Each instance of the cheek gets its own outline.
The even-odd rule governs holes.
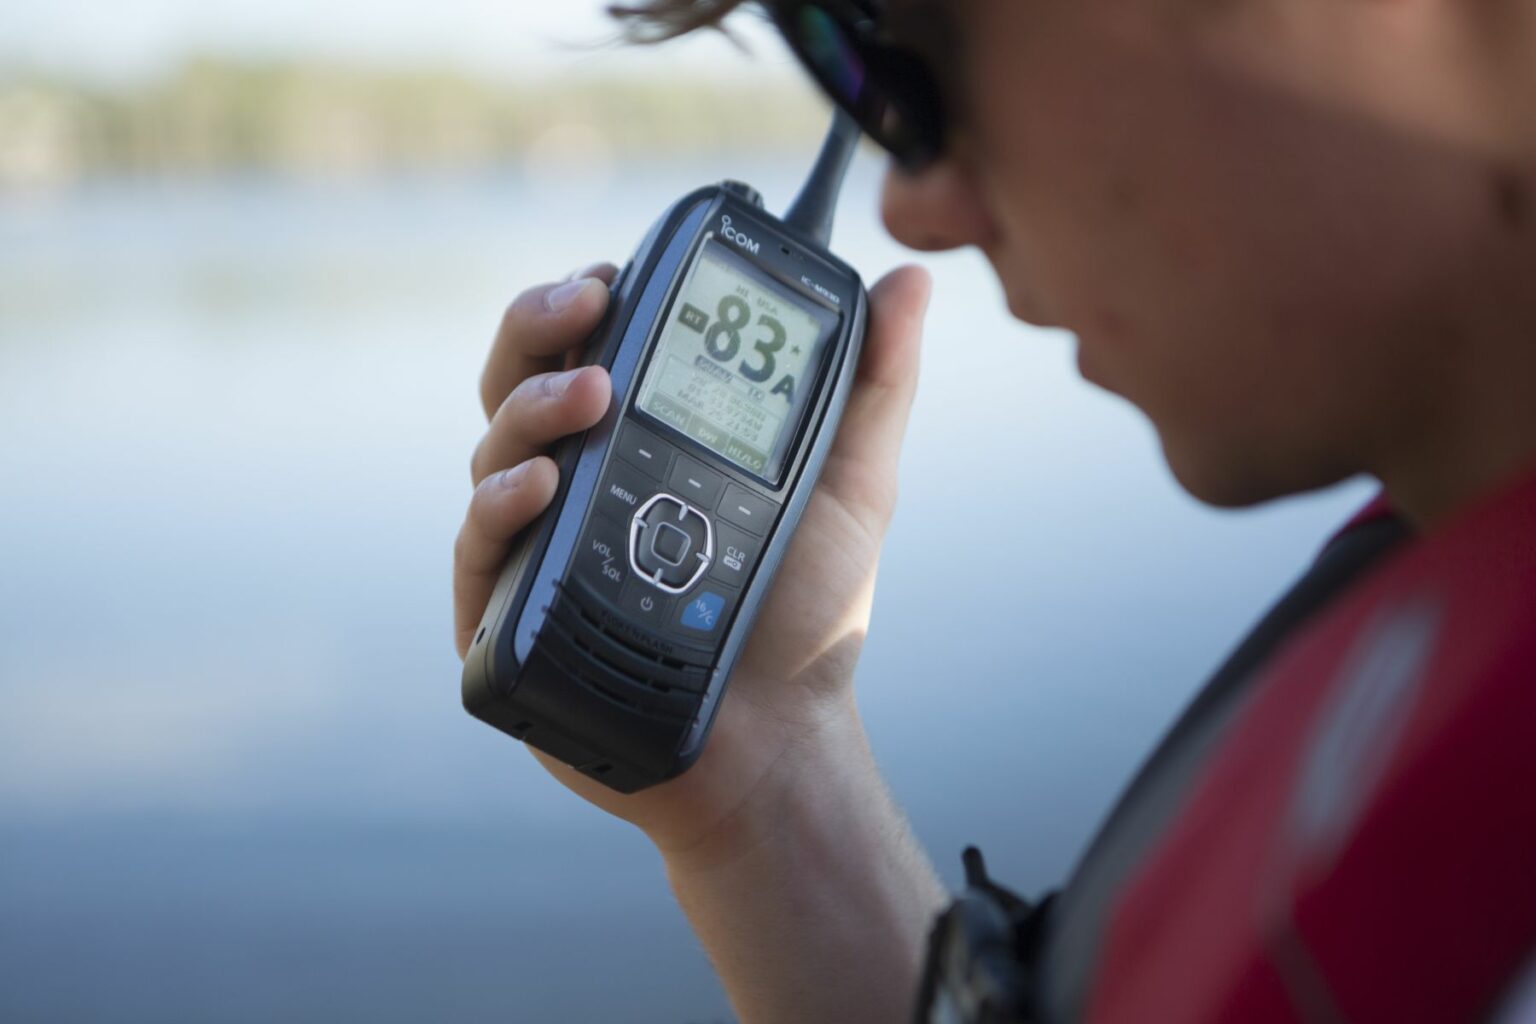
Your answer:
[[[1149,199],[1164,190],[1156,168],[1167,162],[1168,116],[1160,111],[1147,58],[1128,43],[1060,14],[1011,36],[998,26],[989,30],[989,39],[1026,38],[1024,47],[985,49],[974,91],[976,162],[987,203],[1001,229],[996,261],[1011,293],[1026,292],[1055,320],[1079,331],[1092,321],[1102,332],[1119,334],[1140,311],[1116,293],[1126,291],[1143,259],[1138,253]]]
[[[1264,88],[1257,83],[1123,33],[1078,29],[1015,58],[1018,103],[981,103],[977,131],[1010,274],[1023,279],[1055,318],[1078,333],[1084,375],[1139,404],[1169,440],[1228,437],[1250,445],[1293,443],[1298,451],[1323,446],[1382,383],[1382,366],[1402,358],[1424,323],[1444,322],[1444,286],[1483,211],[1482,171],[1473,160]],[[1393,381],[1400,392],[1424,382]]]

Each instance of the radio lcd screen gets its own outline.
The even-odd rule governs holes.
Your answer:
[[[773,482],[780,476],[817,385],[826,348],[835,334],[839,315],[777,286],[716,240],[703,244],[674,302],[639,392],[638,408],[757,477]]]

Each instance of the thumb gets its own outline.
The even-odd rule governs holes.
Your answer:
[[[894,494],[896,467],[918,381],[923,321],[931,297],[932,281],[926,269],[908,265],[890,272],[871,289],[869,326],[854,386],[823,480],[835,496],[850,504],[875,505],[883,495],[868,493],[872,485]]]

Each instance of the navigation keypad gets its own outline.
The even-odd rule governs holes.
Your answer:
[[[675,566],[682,566],[688,554],[694,549],[693,538],[690,532],[667,521],[662,521],[652,526],[650,534],[650,554],[666,565]]]
[[[633,520],[629,550],[635,570],[665,591],[680,592],[692,586],[708,568],[714,555],[714,538],[712,524],[703,512],[672,495],[660,494],[650,499]]]

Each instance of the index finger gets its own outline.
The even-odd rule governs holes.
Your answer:
[[[487,418],[492,417],[514,388],[528,377],[566,367],[570,355],[591,336],[607,308],[608,288],[617,275],[617,267],[604,263],[582,270],[564,282],[541,285],[521,293],[505,311],[481,378],[480,395]]]

